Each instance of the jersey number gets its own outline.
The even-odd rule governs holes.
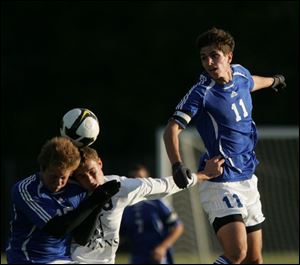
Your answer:
[[[231,108],[234,112],[236,117],[236,122],[240,121],[241,120],[241,116],[239,112],[236,104],[234,103],[232,103]],[[239,100],[239,105],[241,108],[243,112],[243,116],[244,118],[248,116],[248,112],[247,111],[244,103],[242,99]]]
[[[137,227],[137,232],[141,234],[142,233],[144,232],[144,224],[143,219],[139,218],[138,217],[135,221],[135,223]]]
[[[243,205],[240,200],[237,194],[233,194],[232,196],[235,200],[238,208],[244,207],[243,206]],[[230,202],[229,198],[226,195],[225,197],[224,195],[223,200],[226,204],[228,208],[234,208]]]

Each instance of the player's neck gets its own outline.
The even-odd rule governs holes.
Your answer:
[[[231,68],[229,71],[224,74],[224,75],[214,81],[216,81],[216,83],[223,85],[225,85],[231,82],[232,80],[232,78],[233,74]]]

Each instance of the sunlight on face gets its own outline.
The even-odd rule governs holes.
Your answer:
[[[224,54],[222,50],[217,49],[214,45],[210,46],[207,46],[203,47],[200,51],[200,56],[202,65],[206,72],[210,75],[212,79],[219,83],[226,83],[230,81],[231,79],[231,69],[230,64],[232,60],[232,52],[227,53],[229,54]]]
[[[102,164],[101,160],[97,161],[91,159],[86,161],[84,165],[78,167],[76,170],[73,175],[76,180],[86,189],[89,190],[93,190],[99,185],[103,184],[104,181],[102,168]]]

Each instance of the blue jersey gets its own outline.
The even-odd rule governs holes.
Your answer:
[[[11,223],[11,234],[6,251],[8,263],[48,263],[57,259],[64,260],[71,260],[70,255],[70,234],[60,238],[52,236],[41,230],[50,219],[57,215],[62,215],[76,208],[85,197],[87,193],[77,184],[73,183],[69,183],[60,191],[56,193],[52,193],[44,187],[40,179],[39,173],[37,173],[20,181],[13,186],[12,191],[13,216]]]
[[[170,232],[170,229],[179,223],[180,221],[175,213],[164,203],[160,199],[143,201],[131,206],[126,207],[122,219],[122,231],[130,241],[131,245],[131,264],[149,264],[158,263],[153,260],[153,249],[163,241]],[[167,250],[167,254],[162,263],[167,264],[173,264],[172,253],[171,254],[172,248]]]
[[[238,181],[251,178],[258,163],[254,150],[257,140],[257,135],[255,123],[252,119],[252,101],[250,93],[254,85],[254,81],[249,71],[240,65],[232,65],[233,77],[232,81],[224,85],[218,84],[205,72],[200,75],[199,82],[192,87],[177,106],[173,118],[180,126],[184,129],[191,120],[194,123],[203,141],[206,148],[206,153],[201,157],[200,162],[199,170],[203,170],[205,161],[217,155],[221,155],[225,158],[224,173],[211,181],[223,182],[232,181]]]

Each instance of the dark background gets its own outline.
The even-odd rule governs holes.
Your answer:
[[[155,132],[158,127],[166,125],[168,119],[179,101],[197,80],[201,70],[198,52],[195,47],[195,41],[198,34],[214,26],[227,30],[235,37],[236,45],[233,63],[240,63],[254,74],[268,76],[279,73],[285,75],[288,85],[287,90],[277,94],[270,90],[261,91],[252,94],[254,107],[253,117],[258,125],[298,125],[299,53],[299,1],[110,1],[1,1],[1,202],[2,208],[6,211],[10,186],[18,179],[38,170],[36,158],[43,143],[48,139],[59,134],[59,124],[64,113],[75,107],[89,108],[99,117],[101,129],[99,137],[93,146],[99,151],[104,163],[104,172],[125,175],[131,162],[144,162],[155,174]]]

